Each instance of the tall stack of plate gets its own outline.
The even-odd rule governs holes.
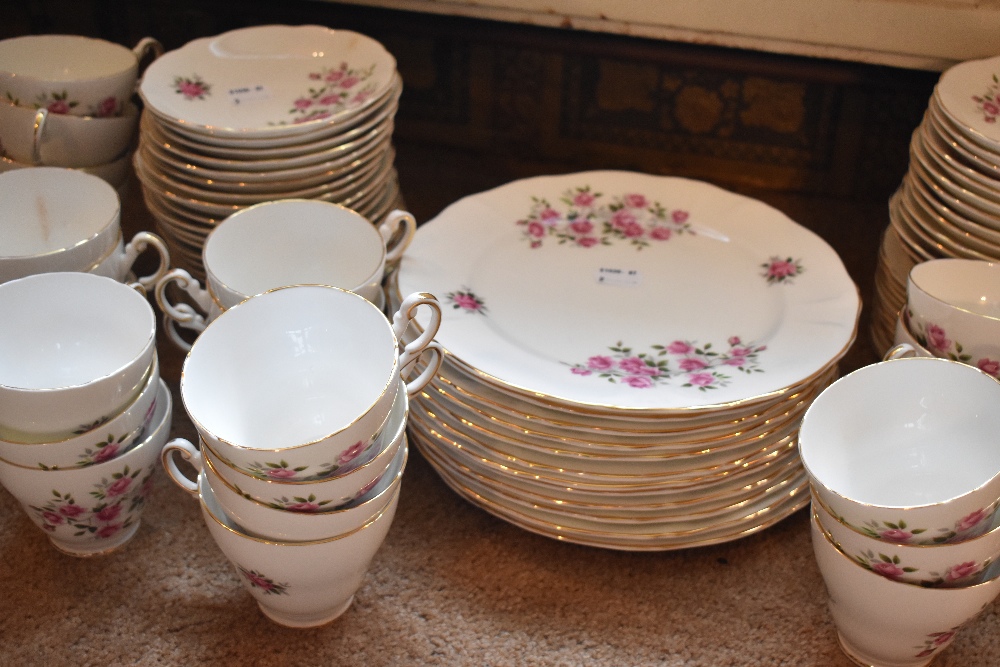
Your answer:
[[[402,88],[394,57],[377,41],[354,32],[315,26],[256,26],[196,40],[159,58],[146,71],[139,90],[145,104],[134,166],[143,187],[144,198],[177,264],[202,278],[201,251],[205,239],[217,223],[241,208],[267,201],[292,198],[317,199],[339,203],[378,223],[398,203],[399,191],[391,140],[394,118]]]
[[[870,336],[877,350],[884,351],[891,347],[899,311],[906,301],[906,284],[909,271],[916,263],[936,258],[953,257],[995,261],[1000,259],[1000,57],[961,63],[944,72],[936,86],[921,125],[914,131],[911,142],[909,170],[889,204],[890,224],[884,234],[875,279],[875,295]]]
[[[860,305],[858,292],[837,255],[822,239],[761,202],[701,182],[634,173],[604,171],[526,179],[462,199],[419,228],[388,289],[391,300],[419,290],[435,293],[445,310],[437,339],[447,351],[441,371],[411,403],[410,436],[447,484],[471,502],[527,530],[578,543],[622,550],[663,550],[729,541],[765,528],[808,503],[807,481],[797,454],[797,423],[812,399],[837,376],[837,363],[855,338]]]

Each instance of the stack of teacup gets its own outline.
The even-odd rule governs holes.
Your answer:
[[[125,181],[139,118],[137,107],[131,100],[136,88],[140,63],[148,54],[161,55],[163,47],[153,38],[144,38],[132,49],[103,40],[71,35],[31,35],[0,40],[0,172],[41,165],[78,168],[101,177],[118,189]]]
[[[334,203],[316,200],[288,199],[259,204],[238,211],[223,221],[208,235],[202,253],[206,282],[203,287],[186,270],[177,268],[164,275],[156,285],[156,298],[164,314],[164,329],[180,349],[189,350],[191,345],[182,335],[180,329],[188,329],[196,334],[222,312],[253,295],[275,288],[299,284],[329,285],[356,292],[384,311],[385,301],[382,283],[387,263],[397,262],[411,241],[416,229],[416,220],[408,212],[393,210],[379,225],[374,225],[357,212]],[[171,296],[172,284],[187,294],[189,302]]]
[[[830,610],[844,652],[861,665],[915,667],[925,665],[1000,593],[1000,450],[995,443],[1000,427],[1000,382],[973,367],[942,358],[897,358],[861,368],[831,385],[812,403],[803,420],[799,435],[800,452],[811,482],[813,547],[830,596]]]
[[[151,247],[160,257],[155,273],[137,279],[144,289],[152,289],[169,268],[170,259],[165,245],[157,236],[148,232],[139,232],[126,244],[121,230],[119,195],[109,184],[96,176],[71,169],[48,167],[40,167],[0,173],[0,271],[0,283],[40,273],[66,271],[84,272],[112,278],[120,282],[135,279],[131,274],[133,265],[144,250]]]
[[[0,284],[0,404],[0,482],[22,505],[30,518],[45,531],[55,548],[73,555],[86,556],[105,553],[122,545],[135,534],[161,450],[168,437],[172,413],[170,392],[160,378],[155,346],[155,316],[147,300],[135,288],[106,277],[78,272],[36,274]]]
[[[1000,376],[1000,265],[982,260],[945,258],[918,263],[910,270],[907,282],[907,300],[896,321],[895,344],[909,344],[924,356],[934,356],[949,359],[971,365],[994,377]]]
[[[438,327],[430,326],[422,337],[401,348],[400,337],[419,307],[429,307],[438,323],[441,309],[434,296],[418,292],[406,299],[390,323],[376,306],[353,292],[322,285],[300,285],[275,289],[250,298],[220,313],[195,340],[183,364],[181,397],[200,438],[200,449],[182,438],[167,444],[162,462],[177,483],[198,498],[208,529],[265,615],[281,625],[307,628],[332,621],[348,608],[393,519],[407,453],[405,430],[409,396],[421,389],[440,364],[440,347],[432,339]],[[197,481],[184,477],[175,464],[174,451],[191,461],[199,471]],[[407,380],[407,372],[427,350],[435,361],[415,379]]]

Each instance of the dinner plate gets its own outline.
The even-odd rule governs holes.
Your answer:
[[[445,315],[437,339],[454,359],[485,381],[525,395],[537,394],[555,401],[613,411],[670,411],[712,410],[773,396],[825,369],[845,353],[855,335],[861,299],[835,251],[818,236],[763,203],[702,182],[627,172],[601,171],[521,180],[456,202],[419,229],[398,270],[399,292],[430,291],[444,301]]]
[[[989,151],[1000,152],[1000,127],[996,124],[1000,118],[1000,56],[983,59],[969,60],[951,67],[942,74],[935,88],[933,100],[963,134]]]

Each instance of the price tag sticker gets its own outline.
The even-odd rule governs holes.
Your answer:
[[[621,286],[624,287],[634,287],[641,284],[641,274],[639,270],[635,269],[627,269],[608,267],[597,268],[596,277],[597,284]]]
[[[230,88],[228,91],[229,97],[233,104],[238,106],[253,101],[269,99],[270,95],[267,89],[264,85],[257,85],[253,86],[245,86]]]

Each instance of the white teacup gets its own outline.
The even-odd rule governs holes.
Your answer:
[[[799,432],[799,452],[817,497],[842,521],[856,530],[890,543],[935,544],[965,540],[985,532],[1000,502],[1000,449],[995,445],[1000,426],[1000,382],[968,365],[937,358],[915,357],[894,359],[861,368],[839,379],[817,397],[805,414]]]
[[[859,665],[891,665],[895,667],[921,667],[931,662],[941,649],[945,648],[963,626],[975,618],[1000,592],[1000,578],[993,576],[978,585],[955,588],[927,588],[893,581],[867,570],[839,551],[826,537],[813,515],[812,522],[812,542],[815,556],[829,595],[829,607],[842,648]]]
[[[382,544],[394,518],[399,496],[398,489],[382,511],[366,523],[348,532],[320,540],[305,542],[282,542],[254,537],[239,529],[223,511],[206,475],[199,475],[199,498],[203,517],[214,540],[236,570],[241,581],[266,616],[279,624],[291,627],[313,627],[329,623],[344,613],[350,606],[356,593],[361,586],[372,559]]]
[[[166,328],[173,333],[178,325],[199,332],[221,312],[254,295],[279,287],[308,284],[329,285],[354,292],[381,307],[384,297],[381,286],[386,264],[398,261],[411,241],[416,228],[416,221],[408,212],[394,210],[376,227],[358,213],[334,203],[316,200],[289,199],[263,203],[240,210],[219,224],[206,238],[202,256],[208,283],[204,288],[181,269],[166,275],[156,289],[156,297],[164,313]],[[178,305],[170,301],[167,288],[172,282],[185,290],[202,312],[197,314],[184,304]],[[184,349],[191,347],[176,335],[171,338]]]
[[[145,502],[152,488],[152,477],[159,465],[160,452],[169,435],[172,415],[171,395],[167,385],[160,380],[155,410],[146,437],[131,449],[113,460],[81,468],[50,470],[19,466],[0,459],[0,483],[21,503],[28,515],[47,535],[56,548],[71,555],[84,556],[104,554],[119,547],[130,539],[138,528]]]
[[[86,271],[103,261],[120,241],[120,201],[116,192],[108,183],[96,176],[69,169],[45,167],[0,173],[0,256],[0,283],[38,273],[61,271]]]
[[[129,175],[129,170],[131,162],[131,152],[127,151],[124,155],[110,162],[89,167],[76,168],[76,170],[99,177],[118,191],[124,186]],[[32,164],[20,162],[9,157],[0,156],[0,173],[29,168],[36,168]]]
[[[111,117],[119,115],[136,88],[139,62],[151,51],[156,57],[164,52],[162,46],[154,38],[144,38],[132,49],[103,40],[73,35],[29,35],[0,40],[0,96],[10,104],[35,109],[43,108],[53,114],[78,116]]]
[[[147,300],[132,287],[108,278],[79,272],[37,274],[0,284],[0,375],[0,437],[11,442],[36,442],[63,439],[81,428],[118,415],[138,395],[145,382],[155,354],[155,315]]]
[[[354,293],[328,286],[304,285],[276,289],[247,299],[216,318],[196,340],[183,365],[180,389],[184,405],[200,435],[214,451],[240,469],[249,469],[263,460],[285,460],[292,469],[320,471],[352,449],[366,449],[383,430],[398,391],[405,390],[410,396],[424,387],[440,365],[441,349],[432,339],[440,322],[440,306],[435,296],[419,292],[406,298],[390,324],[376,306]],[[398,339],[420,306],[432,309],[431,323],[420,337],[403,347]],[[435,359],[415,379],[399,381],[427,349]]]
[[[947,258],[932,260],[918,264],[910,271],[907,287],[907,299],[906,312],[909,329],[922,345],[936,356],[972,365],[995,377],[1000,376],[1000,264],[970,259]]]

